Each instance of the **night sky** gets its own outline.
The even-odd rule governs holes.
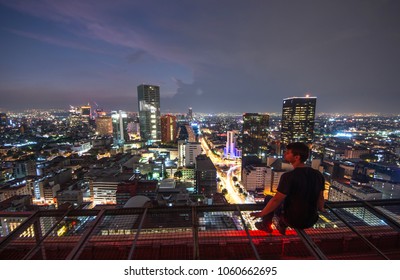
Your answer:
[[[161,86],[161,112],[186,112],[188,107],[193,107],[193,112],[281,112],[283,98],[308,94],[317,97],[317,112],[360,113],[374,112],[387,113],[399,113],[400,101],[400,1],[334,0],[297,1],[267,0],[250,1],[238,0],[160,0],[156,1],[142,0],[35,0],[0,0],[0,109],[46,108],[67,108],[71,105],[82,105],[89,102],[107,110],[137,111],[137,85],[145,83]]]

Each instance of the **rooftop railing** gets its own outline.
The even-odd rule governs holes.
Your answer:
[[[122,259],[145,260],[170,259],[174,260],[207,259],[235,260],[250,259],[383,259],[400,259],[400,200],[381,200],[377,201],[326,202],[326,212],[320,213],[320,218],[314,227],[303,230],[288,228],[286,235],[281,235],[276,229],[269,233],[257,230],[253,227],[254,221],[249,217],[250,212],[262,209],[262,205],[254,204],[198,206],[155,208],[131,208],[92,210],[43,210],[35,212],[0,212],[0,259],[18,260],[89,259]]]

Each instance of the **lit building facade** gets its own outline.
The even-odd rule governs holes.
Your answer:
[[[213,163],[210,158],[205,155],[200,155],[196,157],[195,177],[196,187],[195,192],[199,194],[209,195],[213,194],[217,192],[217,172],[215,167]]]
[[[112,135],[113,133],[113,127],[112,118],[109,116],[100,116],[95,119],[96,124],[96,133],[99,135]]]
[[[177,129],[177,121],[176,116],[170,115],[168,114],[161,117],[161,139],[163,143],[169,143],[174,142],[176,141]]]
[[[227,131],[227,137],[226,146],[224,150],[224,156],[228,158],[235,158],[240,156],[240,151],[238,150],[236,146],[237,142],[237,136],[236,131]]]
[[[283,145],[286,145],[292,142],[301,142],[309,144],[313,143],[314,135],[315,114],[316,106],[316,97],[294,97],[290,98],[283,99],[282,117],[281,128],[281,140]]]
[[[187,167],[194,166],[196,161],[196,157],[201,154],[202,150],[201,145],[199,142],[189,142],[185,144],[185,153],[184,157],[185,167]]]
[[[256,191],[256,189],[260,189],[264,190],[264,189],[267,184],[267,180],[266,176],[267,172],[267,167],[264,165],[250,165],[245,167],[243,172],[242,175],[242,183],[246,190],[249,191]]]
[[[138,106],[140,126],[140,132],[142,140],[147,141],[153,142],[157,142],[161,141],[161,131],[160,108],[160,87],[152,85],[142,85],[137,86],[138,100]]]
[[[183,140],[179,140],[178,143],[178,167],[190,167],[194,166],[196,161],[196,157],[201,154],[202,150],[201,145],[201,143],[197,142],[187,142]]]
[[[247,159],[253,158],[257,158],[264,162],[265,162],[266,158],[266,154],[268,146],[268,138],[269,118],[269,114],[249,113],[245,113],[243,116],[242,141],[242,168],[246,165],[256,163],[253,161]]]
[[[89,119],[90,119],[92,115],[91,114],[91,107],[88,103],[88,105],[81,106],[80,109],[81,117],[82,115],[83,119],[89,121]]]
[[[128,123],[127,114],[124,112],[120,110],[119,112],[112,112],[111,115],[112,120],[113,132],[114,144],[121,146],[122,145],[127,141],[129,140],[128,131]]]
[[[188,107],[187,119],[190,121],[194,120],[193,119],[193,111],[191,107],[189,109]]]

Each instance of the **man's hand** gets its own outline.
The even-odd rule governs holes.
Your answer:
[[[251,212],[250,215],[254,219],[262,217],[261,212]]]

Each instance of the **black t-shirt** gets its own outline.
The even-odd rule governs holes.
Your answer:
[[[282,175],[277,190],[286,195],[283,207],[285,221],[289,226],[299,228],[307,228],[313,226],[318,219],[318,198],[321,192],[324,188],[324,178],[320,172],[309,167],[299,167]]]

